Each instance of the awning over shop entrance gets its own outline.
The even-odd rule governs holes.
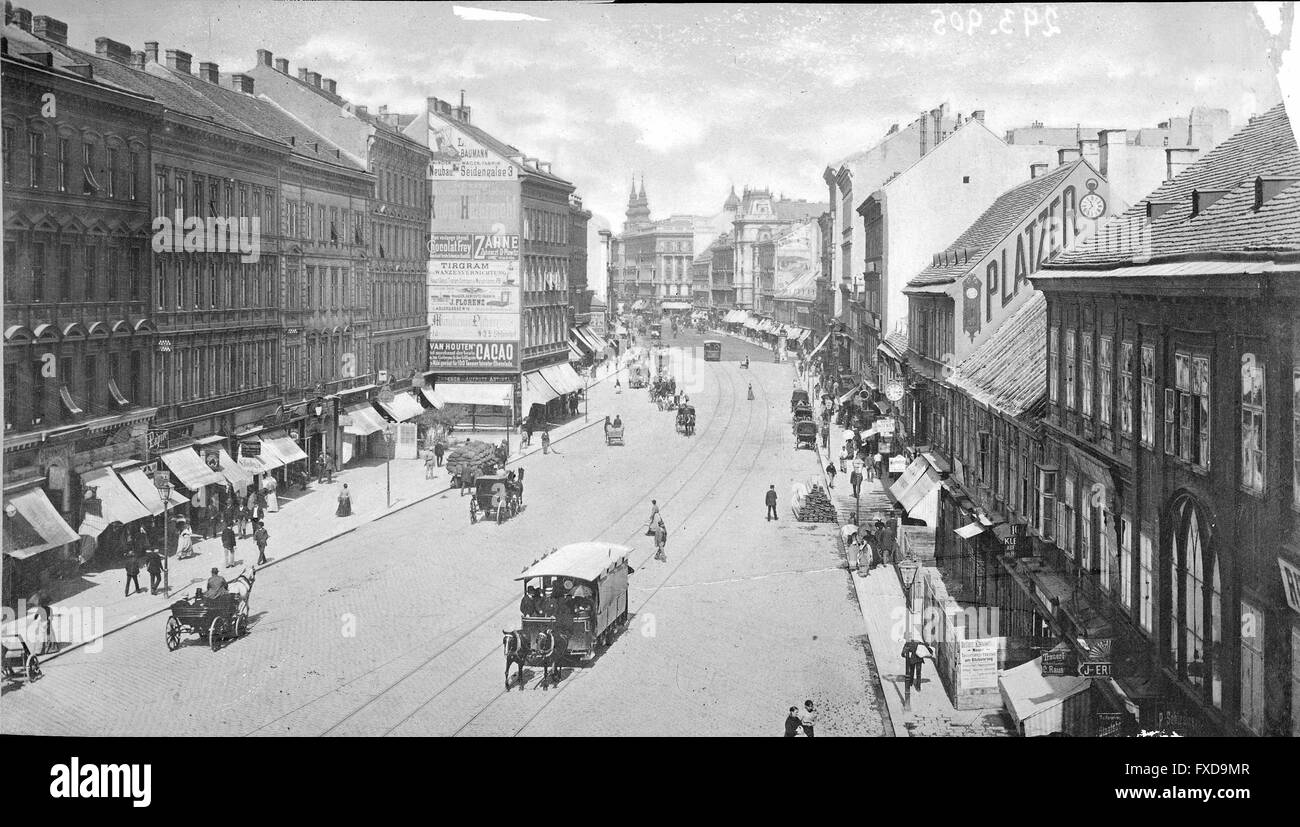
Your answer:
[[[1047,735],[1053,732],[1062,732],[1068,735],[1085,735],[1091,708],[1085,696],[1072,703],[1071,699],[1089,690],[1091,679],[1074,676],[1042,676],[1042,658],[1040,657],[1000,673],[997,684],[1005,707],[1024,736]]]
[[[266,445],[265,441],[256,437],[240,439],[241,447],[239,459],[239,464],[252,474],[262,474],[283,466],[285,463],[281,457]],[[255,445],[260,453],[254,456],[245,456],[242,446],[246,444],[250,446]]]
[[[199,454],[189,447],[160,455],[162,461],[180,481],[183,486],[192,491],[197,491],[208,485],[225,485],[225,477],[208,467]]]
[[[954,530],[955,534],[964,539],[970,539],[984,532],[985,528],[979,521],[968,524]]]
[[[596,349],[592,344],[589,339],[582,334],[580,328],[571,328],[569,342],[570,346],[577,346],[581,351],[585,351],[589,355],[595,354]]]
[[[437,409],[441,409],[445,407],[447,403],[443,397],[431,388],[423,387],[420,392],[430,405]]]
[[[691,305],[689,302],[681,301],[667,301],[661,303],[660,308],[666,310],[687,310],[691,309]]]
[[[424,408],[409,392],[403,391],[394,394],[392,401],[387,403],[381,401],[377,403],[395,422],[404,422],[423,414]]]
[[[286,436],[279,436],[263,439],[263,447],[264,453],[268,447],[281,458],[284,466],[294,462],[308,459],[307,454],[290,438]]]
[[[112,468],[106,467],[80,474],[83,488],[93,488],[101,504],[101,516],[105,524],[116,522],[125,525],[151,516],[148,510],[123,483]],[[98,531],[88,535],[83,526],[79,533],[85,536],[98,536]]]
[[[237,490],[244,490],[253,485],[252,475],[233,460],[224,448],[218,447],[216,449],[220,466],[219,473]],[[206,451],[211,452],[214,448],[208,447]]]
[[[526,415],[534,404],[544,405],[551,400],[556,398],[561,394],[552,388],[539,370],[523,373],[522,396],[522,409]]]
[[[368,401],[361,404],[351,406],[345,409],[344,413],[349,419],[349,424],[344,426],[344,433],[354,436],[366,436],[384,430],[384,424],[379,414]]]
[[[570,361],[573,362],[575,361],[580,362],[587,358],[588,354],[582,350],[571,340],[568,344],[570,355]]]
[[[584,390],[584,384],[582,380],[568,363],[545,366],[540,372],[548,384],[559,394],[566,394]]]
[[[450,404],[458,404],[506,407],[512,405],[513,395],[513,385],[502,383],[469,383],[439,382],[435,390]]]
[[[809,353],[808,358],[810,359],[816,355],[826,343],[832,334],[828,332],[812,351]]]
[[[3,535],[3,553],[17,559],[25,559],[40,553],[78,540],[78,535],[63,519],[41,488],[34,486],[18,492],[3,495],[6,510]],[[10,517],[7,512],[11,504],[15,513]]]
[[[135,467],[118,472],[122,480],[140,504],[148,510],[151,516],[156,516],[164,512],[164,503],[153,481],[146,475],[143,467]],[[188,503],[187,499],[177,493],[174,488],[169,491],[168,499],[171,506],[182,506]]]
[[[855,386],[840,396],[837,401],[841,405],[846,403],[851,398],[857,395],[863,389],[863,385],[860,384]]]

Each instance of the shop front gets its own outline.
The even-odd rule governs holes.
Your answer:
[[[71,548],[78,542],[78,535],[61,516],[42,486],[45,478],[36,478],[5,487],[3,494],[4,519],[2,537],[4,560],[3,602],[6,607],[14,607],[43,585],[46,573],[61,557],[57,550]]]
[[[455,425],[456,429],[474,432],[488,430],[505,430],[513,425],[516,387],[510,376],[497,375],[472,375],[430,374],[428,378],[437,394],[448,405],[463,406],[464,412],[462,420]]]
[[[150,512],[123,482],[112,467],[104,467],[80,473],[83,517],[78,529],[81,544],[80,557],[83,563],[102,552],[105,559],[119,558],[125,550],[127,533],[139,527],[137,523],[150,519]]]
[[[189,514],[195,533],[211,537],[216,532],[221,496],[227,481],[219,472],[212,470],[191,446],[168,451],[160,456],[163,468],[171,473],[174,486],[178,486],[190,502]]]

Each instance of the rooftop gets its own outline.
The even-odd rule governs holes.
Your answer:
[[[976,401],[1017,417],[1033,411],[1046,392],[1047,301],[1043,293],[1035,291],[1011,318],[1007,319],[982,346],[957,365],[948,381]]]

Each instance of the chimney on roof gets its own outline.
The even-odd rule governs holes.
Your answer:
[[[321,88],[321,75],[317,72],[309,72],[308,74],[310,83],[314,88]]]
[[[889,129],[886,134],[886,136],[893,135],[899,131],[899,124],[893,123]]]
[[[199,75],[201,79],[210,83],[216,84],[220,84],[220,76],[218,64],[211,62],[201,62],[199,65]]]
[[[24,8],[14,8],[12,11],[12,22],[22,30],[30,33],[32,29],[32,13],[28,10]]]
[[[55,18],[43,15],[33,17],[32,33],[43,39],[66,45],[68,28],[66,23]]]
[[[1094,138],[1088,139],[1081,139],[1078,143],[1079,150],[1082,158],[1089,161],[1094,167],[1099,165],[1099,144],[1098,139]]]
[[[537,163],[540,170],[545,173],[550,174],[551,172],[551,162],[544,162],[539,160]]]
[[[191,71],[192,54],[176,49],[168,49],[166,52],[166,65],[170,68],[188,75]]]
[[[1030,165],[1030,176],[1032,180],[1045,174],[1049,166],[1047,163],[1036,163]]]
[[[100,37],[95,39],[96,55],[119,63],[126,64],[130,63],[132,54],[130,46],[105,37]]]
[[[305,83],[310,83],[310,74],[309,70],[305,67],[300,67],[297,75],[299,80]]]
[[[1169,147],[1165,149],[1166,159],[1166,181],[1174,179],[1185,169],[1195,163],[1200,151],[1198,147]]]
[[[146,63],[146,54],[142,51],[132,51],[131,56],[130,65],[134,68],[143,70]]]
[[[274,61],[274,66],[275,70],[283,74],[288,75],[289,73],[289,60],[282,58],[276,58]]]
[[[1300,176],[1295,175],[1285,176],[1275,176],[1260,176],[1255,179],[1255,194],[1254,209],[1259,210],[1273,198],[1284,190],[1300,181]]]
[[[158,62],[159,54],[159,43],[156,41],[146,41],[144,45],[145,46],[144,53],[148,62]]]
[[[257,61],[259,65],[272,66],[273,53],[266,49],[260,49],[256,49]]]
[[[1081,154],[1078,148],[1065,147],[1058,150],[1058,165],[1063,166],[1072,163],[1080,158]]]
[[[326,78],[322,80],[322,85],[325,91],[329,92],[331,94],[337,94],[336,89],[337,87],[335,79]]]
[[[378,113],[381,117],[388,114],[388,105],[381,105],[378,109]]]
[[[246,74],[234,74],[230,76],[230,86],[235,90],[250,95],[254,94],[254,78]]]
[[[1098,132],[1099,150],[1099,171],[1101,175],[1109,179],[1115,171],[1120,168],[1120,161],[1126,151],[1127,143],[1127,129],[1111,129]]]

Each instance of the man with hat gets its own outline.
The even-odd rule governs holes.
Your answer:
[[[520,604],[520,614],[524,617],[534,617],[539,616],[539,604],[540,596],[537,587],[533,586],[528,586]]]
[[[207,589],[204,596],[209,600],[213,600],[228,592],[227,587],[227,582],[219,573],[217,568],[213,567],[211,570],[211,575],[207,582]]]

